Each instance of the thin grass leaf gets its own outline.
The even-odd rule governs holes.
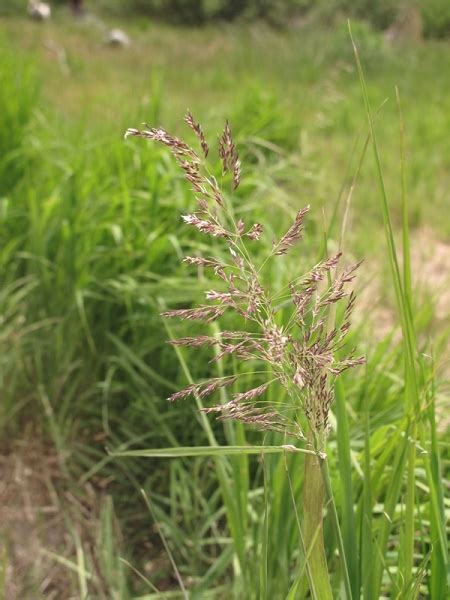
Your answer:
[[[135,573],[153,592],[158,593],[159,593],[159,591],[155,585],[144,575],[137,569],[127,560],[122,557],[119,558],[119,559],[121,563],[122,563]]]
[[[307,454],[317,456],[317,452],[311,450],[300,448],[290,445],[282,445],[278,446],[204,446],[152,449],[134,450],[118,451],[109,453],[114,457],[130,457],[163,458],[207,457],[216,456],[255,455],[274,454],[287,452]]]
[[[48,550],[44,548],[40,548],[39,552],[48,557],[51,558],[60,564],[66,567],[75,573],[79,574],[80,569],[80,565],[54,552]],[[93,575],[89,570],[83,569],[82,577],[88,580],[93,580]]]
[[[416,432],[416,423],[414,422],[411,433],[412,439],[409,445],[407,482],[405,502],[405,515],[402,526],[401,547],[398,576],[403,579],[404,585],[407,585],[412,575],[413,564],[415,520],[414,518],[415,496]],[[396,97],[399,117],[400,133],[400,156],[401,178],[402,214],[403,267],[403,287],[408,310],[412,314],[412,307],[411,264],[409,234],[409,214],[408,199],[406,187],[404,137],[404,125],[398,88],[396,87]],[[410,371],[405,360],[405,405],[414,392],[411,388]]]

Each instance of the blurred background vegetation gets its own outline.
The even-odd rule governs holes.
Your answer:
[[[187,401],[168,407],[165,397],[186,384],[186,373],[166,341],[169,335],[159,315],[162,305],[197,302],[211,286],[207,274],[192,272],[179,264],[182,254],[205,252],[205,240],[181,224],[180,214],[193,208],[192,195],[170,156],[158,146],[122,139],[125,129],[147,121],[194,141],[181,120],[189,107],[212,141],[229,117],[243,164],[243,177],[236,201],[238,214],[264,224],[268,242],[286,228],[299,206],[313,205],[302,251],[266,275],[277,287],[291,273],[313,263],[323,248],[323,227],[328,226],[330,252],[337,247],[344,205],[368,132],[346,24],[351,16],[367,75],[372,106],[381,108],[377,122],[395,229],[399,234],[401,221],[398,118],[393,86],[399,84],[407,133],[407,171],[415,265],[416,324],[424,354],[432,338],[439,383],[435,393],[441,437],[448,430],[448,305],[450,140],[450,6],[446,0],[400,1],[226,0],[87,0],[85,18],[73,19],[64,2],[54,3],[52,20],[37,24],[27,19],[24,1],[2,0],[0,11],[0,430],[2,494],[0,580],[8,598],[123,598],[152,591],[120,557],[128,560],[163,591],[177,587],[171,566],[139,491],[144,488],[183,575],[200,597],[229,598],[233,556],[212,461],[197,459],[171,461],[112,459],[104,449],[203,445],[207,442],[194,405]],[[346,379],[353,457],[363,453],[365,409],[372,415],[374,453],[381,452],[400,417],[403,364],[371,162],[364,162],[354,194],[347,234],[346,262],[365,258],[358,285],[360,297],[353,342],[369,357],[365,377]],[[275,557],[271,599],[284,598],[280,585],[288,583],[295,554],[295,539],[278,548],[274,537],[270,554]],[[252,489],[249,531],[261,531],[261,468],[256,459],[251,465]],[[295,527],[284,498],[273,510],[273,526],[288,535]],[[119,26],[132,38],[129,48],[113,48],[104,43],[108,29]],[[210,374],[209,356],[198,351],[188,362],[194,379]],[[211,420],[218,441],[228,440],[227,429]],[[344,495],[335,458],[332,479]],[[272,479],[280,479],[280,464],[272,461]],[[420,543],[420,556],[428,556],[429,538]],[[261,436],[250,431],[248,437],[261,442]],[[448,475],[448,448],[443,468]]]
[[[216,21],[254,20],[260,19],[277,26],[289,26],[298,19],[313,17],[328,23],[340,15],[359,19],[363,19],[378,29],[386,29],[401,16],[416,10],[423,22],[423,29],[426,36],[433,37],[444,37],[450,33],[450,7],[447,0],[266,0],[90,0],[85,3],[88,9],[105,14],[125,17],[148,16],[179,24],[198,25]],[[17,13],[23,10],[24,2],[20,0],[3,0],[0,13],[4,15]],[[54,0],[51,4],[55,6],[68,4],[65,0]]]

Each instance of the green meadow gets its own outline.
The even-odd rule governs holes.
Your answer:
[[[174,337],[214,333],[216,324],[166,321],[159,315],[164,309],[199,305],[214,284],[210,273],[181,264],[183,255],[221,256],[222,246],[182,223],[181,215],[195,211],[195,198],[170,152],[156,143],[123,136],[128,127],[160,126],[196,146],[197,140],[183,121],[187,108],[201,124],[211,147],[209,167],[220,178],[216,142],[228,118],[242,164],[242,181],[231,200],[236,216],[265,228],[257,259],[289,228],[298,210],[310,204],[303,242],[265,271],[265,279],[276,290],[341,248],[345,265],[363,260],[354,283],[357,297],[348,344],[366,356],[366,364],[343,374],[336,385],[326,457],[334,501],[325,502],[324,537],[333,598],[447,599],[450,466],[449,462],[450,216],[450,47],[448,40],[390,41],[362,21],[351,25],[367,89],[364,95],[346,20],[281,30],[258,24],[207,25],[201,28],[176,27],[141,19],[105,23],[92,17],[77,21],[58,11],[50,23],[35,23],[19,17],[0,18],[0,475],[0,586],[5,598],[93,598],[290,599],[320,597],[303,589],[306,569],[298,525],[302,518],[303,454],[293,452],[226,455],[223,446],[272,446],[296,443],[279,433],[261,433],[249,427],[204,416],[192,398],[169,404],[166,398],[190,383],[243,369],[235,356],[211,363],[212,349],[175,348],[166,342]],[[106,26],[124,28],[132,40],[129,48],[116,48],[104,44]],[[191,457],[183,448],[208,448]],[[226,390],[208,402],[226,401]]]

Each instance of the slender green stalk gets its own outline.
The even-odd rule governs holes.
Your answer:
[[[325,490],[321,467],[321,460],[318,456],[306,455],[304,469],[303,500],[304,518],[303,531],[305,548],[309,557],[308,561],[311,580],[319,600],[332,600],[333,596],[330,583],[323,537],[323,513]]]
[[[304,574],[306,571],[306,574],[312,598],[316,600],[317,596],[311,576],[309,561],[309,556],[306,550],[299,513],[298,513],[296,500],[291,476],[289,470],[286,452],[284,458],[284,464],[291,498],[301,546],[300,556],[305,559],[300,566],[299,570],[286,598],[286,600],[295,600],[297,597],[297,592],[299,591],[304,580]]]
[[[414,421],[412,426],[407,458],[408,462],[404,521],[401,542],[401,557],[399,565],[399,574],[405,587],[409,585],[413,570],[415,520],[414,514],[415,506],[415,477],[416,455],[416,425]]]
[[[372,507],[373,503],[371,481],[372,481],[371,470],[371,437],[370,424],[369,401],[367,393],[363,397],[364,415],[364,474],[362,496],[361,521],[360,526],[360,545],[361,549],[360,554],[361,559],[360,566],[362,589],[362,596],[363,600],[374,600],[373,571],[372,567],[373,561],[372,520],[373,522]]]
[[[409,228],[409,207],[406,183],[405,156],[404,124],[399,91],[398,87],[395,87],[399,117],[400,137],[400,156],[401,178],[401,194],[402,216],[402,233],[403,255],[403,280],[405,295],[407,300],[412,298],[411,269],[410,243]]]
[[[262,541],[261,547],[260,568],[259,578],[260,580],[260,591],[259,596],[260,600],[267,600],[268,580],[268,551],[269,529],[269,479],[267,466],[263,455],[262,459],[262,463],[264,486],[264,519]]]
[[[322,475],[328,500],[329,508],[338,546],[342,569],[343,580],[346,598],[350,600],[357,597],[359,591],[354,595],[350,580],[345,548],[335,501],[332,489],[327,460],[321,460]]]
[[[415,419],[411,431],[411,437],[409,443],[406,493],[405,498],[405,514],[401,542],[401,554],[399,564],[399,577],[402,581],[404,586],[407,587],[412,576],[414,549],[414,537],[415,521],[414,517],[415,501],[415,483],[416,445],[417,425]],[[411,263],[409,233],[409,210],[406,186],[405,159],[404,134],[404,124],[398,88],[396,86],[396,97],[399,115],[400,137],[401,196],[402,214],[403,275],[403,286],[407,308],[412,316],[412,306]],[[405,407],[408,403],[408,399],[415,392],[411,389],[410,370],[405,359]]]
[[[429,393],[427,415],[429,422],[431,442],[430,447],[430,464],[429,469],[434,481],[438,482],[434,494],[432,492],[430,503],[433,509],[433,503],[435,508],[431,512],[431,534],[433,540],[442,540],[441,532],[446,530],[445,521],[444,493],[441,478],[441,470],[439,446],[436,425],[435,398],[434,361],[432,354],[431,375],[431,383]],[[450,570],[448,566],[447,553],[432,551],[431,564],[431,575],[430,590],[432,598],[444,598],[450,587]]]

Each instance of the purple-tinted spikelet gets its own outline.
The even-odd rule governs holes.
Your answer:
[[[265,383],[257,387],[242,393],[237,393],[233,395],[233,400],[236,402],[240,402],[244,401],[247,402],[256,398],[260,396],[265,393],[270,384],[269,383]]]
[[[192,384],[169,397],[168,400],[172,402],[182,399],[190,395],[196,395],[202,399],[212,394],[219,389],[233,384],[238,379],[234,376],[226,377],[211,379],[204,383],[198,384]]]
[[[219,225],[211,221],[201,219],[195,214],[189,214],[187,215],[182,215],[182,218],[186,224],[192,225],[202,232],[208,234],[210,234],[215,237],[228,237],[231,233]]]
[[[211,346],[215,345],[220,342],[218,339],[213,337],[202,335],[202,336],[179,338],[174,340],[170,340],[169,343],[175,346],[190,346],[194,347],[207,346]]]
[[[278,242],[274,242],[272,253],[275,255],[281,255],[286,254],[289,249],[298,241],[302,238],[303,230],[303,225],[306,214],[309,212],[310,207],[308,206],[298,211],[295,220],[293,224],[282,238]]]
[[[259,242],[264,230],[258,222],[247,228],[242,218],[235,219],[216,180],[207,170],[196,153],[181,140],[163,130],[148,127],[144,130],[129,129],[125,135],[142,137],[162,143],[172,151],[192,188],[198,203],[198,212],[182,216],[185,223],[214,238],[218,238],[228,251],[228,260],[187,255],[183,260],[189,265],[210,269],[218,279],[217,288],[206,292],[207,305],[167,310],[162,316],[201,321],[208,323],[221,317],[226,312],[234,312],[243,322],[243,328],[211,336],[205,335],[186,337],[170,341],[174,346],[215,347],[212,363],[232,357],[236,360],[254,363],[258,372],[271,372],[271,381],[257,380],[258,385],[242,391],[233,390],[231,401],[204,409],[204,413],[215,413],[221,419],[237,420],[264,430],[272,430],[305,439],[305,427],[321,438],[327,430],[329,413],[333,398],[333,380],[346,370],[363,363],[364,359],[344,350],[356,296],[346,290],[354,278],[359,263],[338,272],[341,253],[321,262],[307,272],[294,278],[280,293],[274,293],[263,284],[261,271],[267,260],[288,253],[303,236],[304,222],[309,206],[298,211],[293,224],[273,246],[269,256],[258,267],[251,257],[248,241]],[[232,174],[234,190],[239,184],[241,175],[238,155],[228,121],[219,140],[219,154],[223,170]],[[194,394],[201,399],[245,379],[248,375],[213,378],[203,383],[190,385],[170,397],[171,402]],[[199,139],[205,158],[209,151],[202,129],[188,111],[185,121]],[[287,393],[286,400],[275,403],[264,398],[270,385],[282,386]],[[342,320],[331,327],[331,309],[348,297]]]
[[[228,121],[227,121],[222,135],[219,139],[219,155],[222,161],[223,171],[225,173],[230,172],[233,176],[233,189],[237,189],[240,183],[241,173],[241,165],[235,145],[232,138],[231,129]]]
[[[162,316],[171,318],[173,317],[177,317],[188,320],[202,320],[206,322],[210,322],[222,316],[225,311],[225,307],[218,305],[205,305],[192,309],[176,309],[167,311],[162,313]]]
[[[259,241],[261,237],[263,230],[263,228],[261,224],[254,224],[248,231],[245,235],[250,239],[255,241]]]
[[[188,111],[185,117],[185,120],[189,127],[193,130],[200,142],[205,158],[207,157],[209,152],[209,148],[205,138],[201,126],[194,119],[190,111]]]

